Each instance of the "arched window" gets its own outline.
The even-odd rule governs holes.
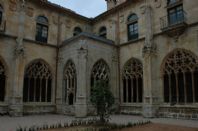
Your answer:
[[[25,71],[24,80],[23,97],[24,102],[51,102],[52,88],[52,75],[50,70],[48,66],[42,61],[36,61],[30,65]]]
[[[73,105],[74,101],[75,103],[77,84],[77,78],[76,69],[74,63],[70,60],[69,60],[66,65],[64,73],[64,82],[65,92],[64,96],[65,94],[64,100],[65,98],[65,103],[68,103],[69,105]]]
[[[3,16],[3,9],[1,5],[0,6],[0,26],[2,24]]]
[[[138,60],[133,58],[129,60],[124,67],[123,74],[123,78],[122,76],[123,82],[123,102],[126,103],[140,103],[142,102],[143,92],[143,68],[142,63]]]
[[[133,40],[138,39],[139,36],[138,31],[138,18],[136,14],[133,14],[129,15],[129,16],[127,20],[128,22],[127,21],[128,33],[128,40]]]
[[[82,31],[83,30],[79,27],[75,27],[73,32],[73,36],[79,35]]]
[[[104,81],[109,82],[110,72],[110,70],[108,66],[104,60],[99,60],[98,63],[97,61],[93,67],[91,75],[91,87],[93,87],[96,81],[101,80],[106,80]]]
[[[99,36],[105,38],[107,37],[107,31],[106,26],[105,28],[104,26],[100,28],[99,32]]]
[[[182,103],[182,104],[189,103],[194,103],[198,102],[198,61],[197,57],[192,54],[191,52],[184,50],[180,50],[178,49],[173,52],[165,59],[165,63],[163,64],[163,68],[164,88],[164,102],[173,104],[177,104]]]
[[[5,93],[5,80],[6,82],[5,70],[3,65],[0,60],[0,102],[3,102],[4,101]]]
[[[47,43],[48,37],[48,19],[46,17],[42,16],[38,16],[36,20],[37,24],[36,25],[36,41]]]

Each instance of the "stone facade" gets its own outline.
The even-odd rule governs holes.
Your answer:
[[[45,113],[56,113],[72,115],[79,117],[83,117],[96,113],[89,100],[92,83],[98,79],[108,79],[112,91],[115,97],[115,112],[142,115],[146,117],[168,117],[194,119],[198,119],[198,85],[197,81],[198,73],[198,19],[197,15],[198,9],[198,1],[178,0],[175,2],[163,0],[152,0],[120,1],[115,5],[110,5],[112,1],[108,1],[108,11],[92,19],[79,15],[72,11],[43,0],[0,0],[2,17],[0,29],[0,85],[2,97],[0,101],[0,113],[4,114],[8,113],[14,116],[20,116],[24,114]],[[46,36],[47,30],[47,42],[37,38],[40,28],[42,32],[41,37]],[[130,32],[132,37],[135,31],[135,39],[130,39]],[[101,27],[105,27],[102,33],[100,31]],[[79,27],[82,32],[77,35]],[[40,19],[40,24],[38,15],[45,19]],[[180,11],[172,15],[175,10]],[[167,62],[171,59],[173,62]],[[99,72],[94,70],[98,68]],[[190,78],[188,73],[191,73]]]

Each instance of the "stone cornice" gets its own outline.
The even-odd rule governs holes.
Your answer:
[[[117,47],[113,41],[106,39],[90,33],[84,32],[82,32],[82,33],[69,39],[64,41],[59,47],[59,48],[63,47],[68,44],[74,41],[79,39],[80,38],[86,38],[98,41],[105,44],[110,46],[114,46]]]

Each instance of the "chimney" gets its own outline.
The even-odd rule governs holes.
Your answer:
[[[127,1],[128,0],[105,0],[107,3],[107,9],[109,10]]]

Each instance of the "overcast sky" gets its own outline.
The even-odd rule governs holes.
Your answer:
[[[47,0],[54,3],[55,3],[72,10],[79,14],[80,14],[87,17],[94,17],[104,12],[105,10],[106,12],[106,1],[104,0]]]

